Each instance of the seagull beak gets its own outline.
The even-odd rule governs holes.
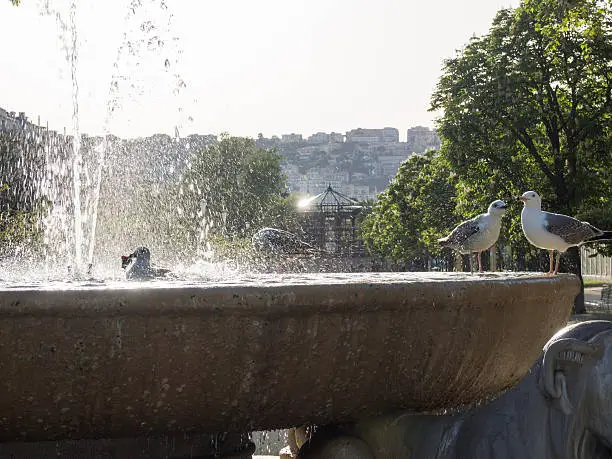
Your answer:
[[[520,201],[525,202],[529,200],[528,198],[521,196],[517,197],[517,200]]]
[[[503,205],[498,206],[502,209],[507,209],[508,206],[505,204]]]

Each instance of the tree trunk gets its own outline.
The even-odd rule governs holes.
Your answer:
[[[568,249],[564,262],[565,266],[567,272],[577,275],[580,281],[580,291],[574,301],[574,306],[572,312],[574,314],[582,314],[586,313],[586,309],[584,299],[584,285],[581,270],[580,249],[577,247],[572,247]]]

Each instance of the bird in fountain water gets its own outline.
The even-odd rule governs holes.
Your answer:
[[[146,247],[137,247],[130,255],[121,257],[122,261],[122,267],[125,271],[126,280],[145,280],[167,276],[166,275],[171,271],[163,268],[152,267],[150,263],[150,250]]]
[[[476,252],[477,256],[479,272],[483,272],[481,257],[482,252],[492,247],[496,242],[499,236],[501,227],[501,220],[507,209],[506,203],[501,200],[495,200],[489,206],[487,212],[461,223],[456,227],[452,231],[448,236],[438,239],[439,244],[444,247],[448,247],[462,254],[470,254],[470,271],[473,272],[472,263],[472,254]]]
[[[574,246],[579,246],[587,242],[608,241],[612,239],[612,231],[603,231],[586,222],[581,221],[566,215],[547,212],[541,210],[541,197],[534,191],[527,191],[517,198],[524,204],[521,214],[521,225],[526,238],[533,246],[549,250],[549,268],[548,275],[554,275],[558,274],[561,253]],[[557,249],[557,256],[556,263],[554,263],[554,253]]]
[[[252,247],[259,251],[274,254],[290,255],[323,253],[323,251],[304,241],[300,240],[298,236],[290,232],[273,228],[263,228],[256,232],[252,238]]]

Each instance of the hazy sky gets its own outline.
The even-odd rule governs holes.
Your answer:
[[[110,131],[121,136],[132,137],[161,132],[172,134],[177,124],[182,135],[227,132],[251,136],[296,132],[308,135],[318,131],[344,132],[355,127],[397,127],[403,139],[407,128],[416,125],[432,126],[436,114],[428,112],[430,96],[440,74],[442,61],[468,42],[469,37],[486,33],[495,14],[501,8],[518,6],[518,0],[424,0],[166,0],[168,9],[160,8],[160,0],[143,1],[146,5],[132,13],[127,0],[79,1],[76,13],[79,48],[78,69],[80,119],[81,131],[95,134],[103,132],[110,101],[118,101],[122,107],[114,112],[108,124]],[[42,0],[24,0],[17,9],[6,0],[0,0],[0,30],[2,34],[2,58],[0,62],[0,107],[17,112],[23,111],[36,122],[38,116],[53,129],[72,131],[71,77],[62,46],[71,34],[60,32],[55,17],[41,15]],[[68,0],[56,0],[49,3],[68,22]],[[142,42],[157,36],[165,43],[147,47]],[[110,92],[111,81],[118,81],[118,88]]]

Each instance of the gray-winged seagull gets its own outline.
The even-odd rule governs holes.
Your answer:
[[[518,198],[524,205],[521,215],[521,222],[523,231],[528,241],[536,247],[549,250],[550,261],[548,275],[554,275],[558,274],[561,253],[566,251],[569,247],[578,246],[586,242],[609,239],[612,235],[611,231],[603,231],[586,222],[581,221],[566,215],[547,212],[541,210],[541,197],[534,191],[527,191]],[[554,265],[554,250],[558,252],[556,261]]]
[[[290,232],[274,228],[262,228],[252,236],[252,245],[255,249],[263,252],[290,255],[307,254],[322,253],[325,252],[304,241],[300,240],[298,236]]]
[[[472,259],[471,254],[475,252],[477,253],[479,272],[483,272],[481,258],[481,252],[488,249],[494,245],[499,237],[501,226],[501,219],[506,212],[507,206],[502,200],[495,200],[489,206],[487,212],[461,223],[447,236],[438,240],[441,246],[450,248],[457,251],[462,254],[470,254],[470,268],[472,265]]]

